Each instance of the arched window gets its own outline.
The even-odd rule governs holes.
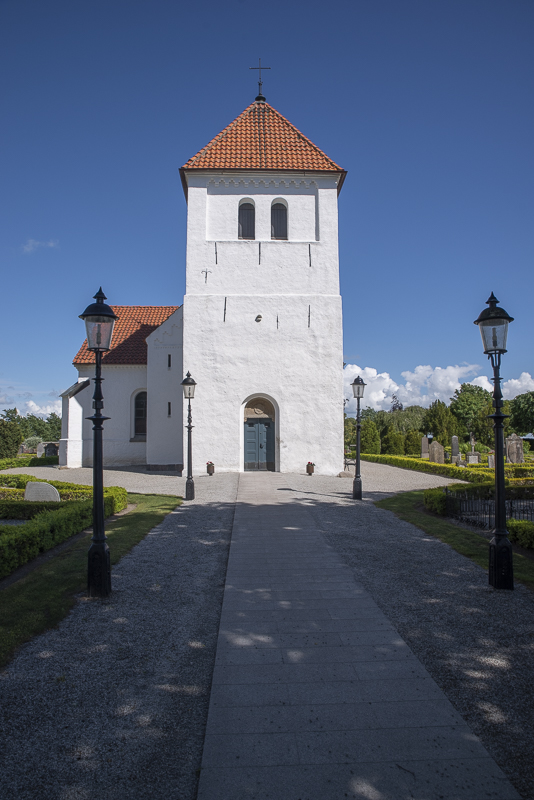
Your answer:
[[[283,239],[287,240],[287,208],[282,202],[276,202],[272,204],[271,211],[271,239]]]
[[[240,203],[239,210],[239,224],[238,226],[239,230],[238,234],[240,239],[244,239],[255,240],[255,209],[253,204],[249,202]]]
[[[134,405],[134,436],[146,436],[147,426],[147,392],[140,392],[135,396]]]

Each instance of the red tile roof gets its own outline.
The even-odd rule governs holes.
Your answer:
[[[147,349],[146,338],[181,306],[111,306],[118,318],[115,324],[112,341],[112,349],[103,355],[102,363],[109,365],[141,365],[147,363]],[[85,340],[73,361],[73,365],[95,364],[95,354],[87,349],[87,340]]]
[[[282,115],[266,102],[256,101],[247,108],[229,125],[201,150],[184,164],[181,170],[185,190],[184,171],[197,169],[238,170],[259,170],[324,171],[341,173],[340,185],[346,173]]]

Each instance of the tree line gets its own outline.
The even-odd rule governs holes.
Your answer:
[[[17,408],[3,410],[0,417],[0,458],[11,458],[16,455],[19,447],[23,443],[30,448],[35,448],[40,441],[58,441],[61,437],[61,417],[53,411],[46,419],[33,414],[20,415]]]
[[[440,400],[434,401],[428,409],[415,405],[404,408],[394,395],[390,411],[376,411],[368,407],[361,412],[361,453],[378,453],[416,455],[420,454],[422,436],[430,434],[444,446],[450,446],[452,436],[458,436],[461,450],[467,451],[471,434],[483,451],[492,448],[494,443],[493,421],[487,417],[494,412],[492,394],[481,387],[465,383],[455,392],[448,405]],[[515,433],[522,436],[534,433],[534,392],[527,392],[504,402],[503,411],[508,416],[504,425],[505,436]],[[356,444],[356,419],[345,417],[345,444],[347,448]]]

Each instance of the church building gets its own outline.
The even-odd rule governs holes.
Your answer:
[[[206,462],[213,461],[216,471],[266,470],[303,473],[308,461],[314,462],[316,474],[335,475],[343,468],[342,314],[339,281],[337,198],[347,173],[260,96],[179,170],[187,205],[186,293],[181,306],[119,306],[110,301],[117,316],[111,348],[102,358],[104,405],[104,464],[108,466],[146,465],[148,469],[183,469],[186,411],[181,382],[188,371],[197,383],[193,403],[193,473],[206,472]],[[60,466],[90,466],[92,461],[92,404],[94,356],[83,343],[73,362],[79,373],[78,382],[64,392]]]

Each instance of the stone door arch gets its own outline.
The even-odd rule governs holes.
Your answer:
[[[264,396],[255,396],[245,401],[243,421],[244,430],[243,443],[243,457],[244,471],[276,471],[278,462],[277,453],[277,416],[274,403],[268,398]]]

